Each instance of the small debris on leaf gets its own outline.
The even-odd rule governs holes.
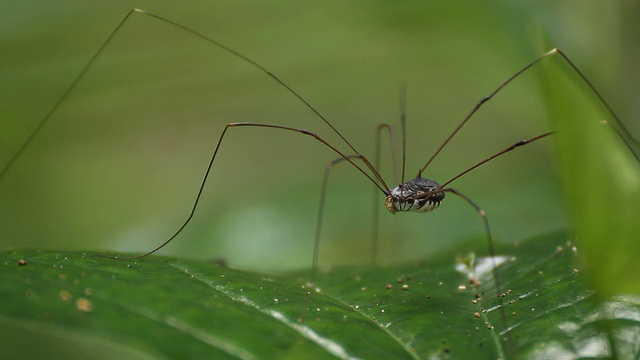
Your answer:
[[[81,311],[84,312],[91,312],[93,309],[93,304],[90,300],[83,298],[78,298],[76,301],[76,308]]]
[[[70,297],[72,297],[70,292],[66,290],[62,290],[59,292],[59,296],[62,301],[67,302],[72,298]]]

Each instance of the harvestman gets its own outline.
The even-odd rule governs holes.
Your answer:
[[[113,258],[121,260],[131,260],[147,256],[156,252],[168,244],[187,226],[194,214],[219,149],[228,130],[235,127],[254,127],[269,128],[294,132],[312,137],[340,156],[326,166],[322,189],[314,247],[311,280],[314,279],[318,264],[319,241],[324,208],[324,201],[329,170],[338,163],[346,161],[368,179],[385,196],[384,205],[391,213],[404,212],[428,212],[437,209],[443,201],[446,193],[452,193],[471,205],[482,219],[487,240],[489,254],[493,263],[493,274],[495,286],[498,297],[502,294],[489,222],[486,213],[471,199],[459,191],[448,186],[459,178],[493,159],[518,148],[553,134],[549,132],[518,142],[481,161],[442,183],[423,177],[423,173],[434,159],[456,134],[481,107],[515,78],[545,58],[559,54],[580,77],[611,113],[614,121],[609,123],[631,150],[631,143],[637,143],[606,102],[587,78],[561,50],[553,49],[533,60],[507,79],[488,95],[481,98],[421,168],[415,178],[406,181],[405,176],[406,138],[406,118],[404,102],[404,91],[401,95],[401,115],[402,157],[400,182],[397,176],[396,151],[393,141],[394,131],[391,125],[383,124],[378,127],[378,145],[381,131],[387,129],[392,139],[392,152],[394,180],[395,187],[390,187],[378,171],[379,145],[374,165],[347,140],[327,119],[306,100],[278,77],[256,62],[211,38],[168,19],[134,8],[125,17],[89,61],[1,173],[0,178],[31,141],[34,135],[51,116],[83,77],[94,62],[122,27],[133,14],[146,15],[187,32],[238,57],[268,75],[305,105],[338,136],[350,150],[345,153],[315,133],[308,130],[268,123],[236,122],[227,124],[221,134],[209,163],[190,212],[186,219],[174,234],[157,247],[143,254],[127,258]],[[503,322],[506,328],[506,319],[503,308]],[[376,246],[374,241],[374,255]]]

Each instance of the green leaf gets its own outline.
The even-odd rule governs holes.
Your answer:
[[[589,271],[589,277],[598,291],[603,297],[619,294],[640,294],[640,268],[636,265],[640,254],[640,224],[638,220],[640,199],[640,169],[638,144],[626,130],[622,124],[632,119],[619,119],[606,109],[605,105],[571,67],[559,55],[554,60],[547,63],[546,78],[542,81],[543,95],[548,104],[549,113],[553,126],[559,131],[556,140],[560,171],[564,182],[564,190],[577,237],[583,250],[582,254]]]
[[[482,285],[473,289],[467,282],[468,274],[455,270],[465,266],[451,261],[432,264],[411,264],[389,268],[341,268],[319,276],[312,291],[304,282],[307,273],[276,277],[234,270],[215,264],[152,256],[132,262],[111,260],[75,252],[3,252],[4,266],[0,279],[3,356],[35,357],[44,352],[49,357],[80,358],[90,356],[150,358],[434,358],[471,358],[480,359],[511,358],[516,354],[521,358],[606,356],[611,353],[603,323],[614,329],[616,355],[628,358],[637,356],[640,346],[640,298],[615,297],[600,305],[594,301],[594,291],[588,287],[577,263],[576,251],[563,234],[554,234],[499,251],[501,281],[505,290],[504,305],[508,326],[505,330],[493,287],[490,262],[479,257],[475,275]]]

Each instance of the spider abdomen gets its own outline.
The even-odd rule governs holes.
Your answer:
[[[440,184],[436,181],[418,176],[414,179],[399,185],[390,191],[385,200],[384,204],[391,213],[412,211],[417,212],[428,212],[437,209],[444,199],[445,195],[444,191],[434,192],[440,189]]]

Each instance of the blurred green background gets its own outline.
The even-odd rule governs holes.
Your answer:
[[[638,19],[640,5],[627,1],[485,1],[417,2],[413,1],[237,2],[192,1],[185,5],[158,1],[6,2],[0,5],[0,167],[4,167],[23,142],[129,10],[138,7],[169,18],[212,37],[272,70],[320,111],[365,155],[373,156],[375,124],[399,121],[399,84],[408,83],[408,176],[413,176],[473,105],[526,63],[550,49],[539,47],[541,37],[565,51],[596,85],[634,134],[638,133]],[[188,214],[213,148],[226,122],[257,121],[310,129],[347,149],[313,113],[263,73],[227,53],[163,23],[136,14],[129,21],[0,182],[0,238],[2,248],[33,248],[146,251],[161,243],[177,229]],[[161,253],[203,259],[223,259],[236,268],[275,271],[310,267],[323,166],[337,156],[308,137],[282,131],[240,128],[229,131],[196,215],[188,228]],[[511,242],[569,226],[550,141],[543,140],[488,164],[454,183],[455,187],[478,203],[488,213],[497,242]],[[517,141],[548,131],[544,98],[537,85],[542,69],[533,69],[487,104],[423,174],[443,182],[480,160]],[[451,195],[435,213],[388,215],[379,196],[382,223],[379,261],[386,264],[427,258],[447,249],[466,249],[460,242],[484,241],[481,221],[467,204]],[[347,165],[335,169],[329,187],[320,265],[355,264],[370,262],[372,185]],[[392,186],[389,160],[382,171]]]

